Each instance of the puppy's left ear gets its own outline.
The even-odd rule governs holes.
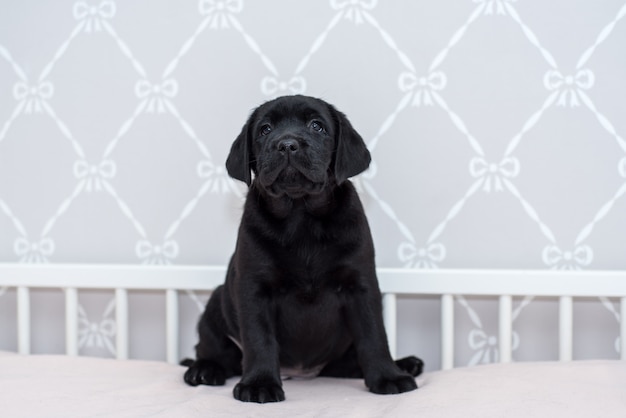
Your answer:
[[[243,127],[240,133],[233,143],[229,154],[226,161],[226,168],[229,175],[235,179],[245,182],[249,187],[251,183],[251,170],[254,170],[254,162],[251,154],[251,150],[249,130],[250,120]]]
[[[359,133],[353,127],[345,115],[331,106],[331,110],[336,120],[337,129],[336,140],[336,147],[333,165],[335,177],[338,185],[342,183],[347,179],[364,171],[368,168],[371,160],[371,156],[367,147]]]

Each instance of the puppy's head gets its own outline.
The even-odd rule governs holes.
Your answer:
[[[296,198],[321,192],[324,188],[343,183],[348,178],[360,173],[368,167],[370,162],[370,154],[362,138],[354,129],[345,116],[331,105],[319,99],[305,96],[283,96],[263,104],[254,111],[233,144],[226,162],[226,167],[230,176],[251,185],[253,172],[259,185],[274,197],[285,195],[291,198]]]

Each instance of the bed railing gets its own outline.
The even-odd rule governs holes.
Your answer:
[[[398,295],[436,295],[441,297],[441,369],[451,369],[454,365],[454,295],[494,296],[499,298],[499,346],[501,362],[510,362],[512,350],[512,298],[518,296],[545,296],[559,298],[559,360],[564,361],[572,360],[573,322],[573,300],[578,297],[616,297],[620,299],[620,344],[621,360],[626,359],[626,271],[495,270],[426,270],[380,268],[377,273],[383,294],[384,318],[391,352],[395,355],[397,332],[396,301]],[[62,288],[65,294],[66,354],[78,355],[78,289],[110,289],[115,291],[117,332],[116,349],[118,359],[127,359],[129,350],[128,325],[128,290],[163,290],[166,296],[166,350],[168,363],[177,363],[180,359],[178,351],[178,292],[189,290],[212,290],[224,281],[225,267],[205,266],[88,265],[60,264],[0,264],[0,287],[13,287],[17,289],[17,311],[18,353],[30,354],[30,288]]]

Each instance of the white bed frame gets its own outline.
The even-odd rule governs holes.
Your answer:
[[[500,362],[510,362],[512,349],[512,298],[518,296],[544,296],[557,298],[559,302],[559,361],[572,360],[573,322],[573,300],[578,297],[619,297],[621,321],[620,329],[621,359],[626,359],[626,271],[486,270],[422,270],[381,268],[377,272],[384,301],[384,319],[392,354],[396,354],[396,298],[400,295],[438,295],[441,299],[441,369],[454,368],[454,295],[479,295],[499,298],[499,340]],[[178,349],[178,292],[189,290],[212,290],[224,281],[225,266],[159,266],[133,265],[27,264],[0,263],[0,287],[17,288],[17,307],[18,353],[29,354],[31,329],[30,312],[30,288],[61,288],[65,293],[66,355],[78,355],[78,290],[83,289],[110,289],[115,291],[117,331],[116,341],[117,359],[127,359],[129,351],[129,329],[128,290],[160,290],[166,293],[166,332],[167,362],[176,363],[180,360]]]

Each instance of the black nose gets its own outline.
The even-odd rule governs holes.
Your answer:
[[[298,151],[299,149],[299,145],[296,139],[284,139],[279,141],[277,145],[278,151],[283,153],[287,152],[294,153]]]

